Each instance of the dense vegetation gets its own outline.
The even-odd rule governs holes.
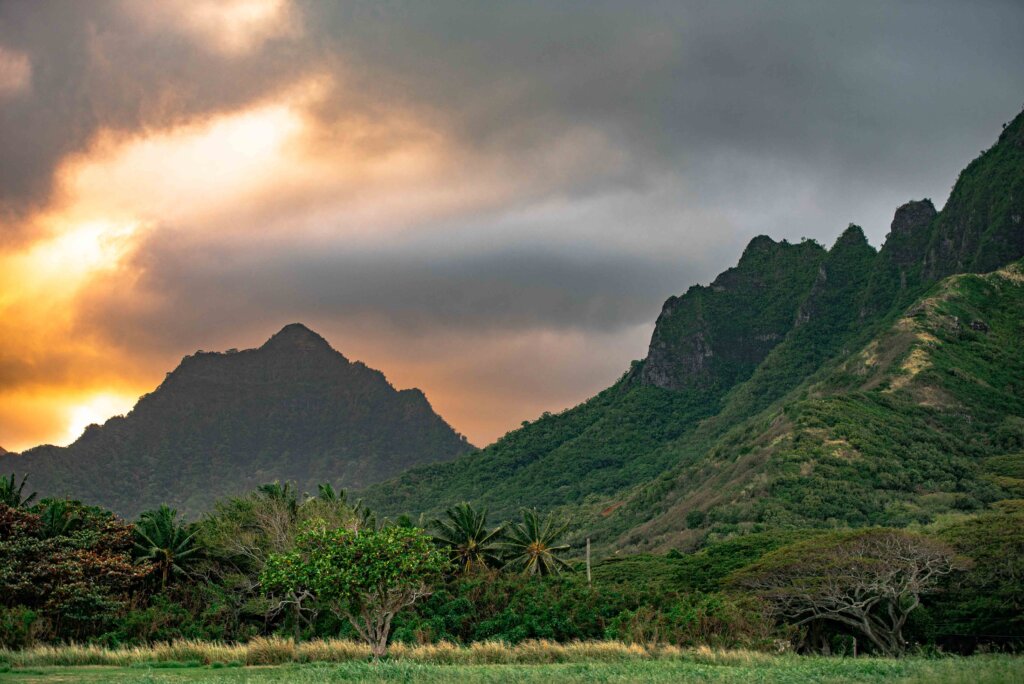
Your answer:
[[[396,474],[412,465],[452,458],[473,448],[436,414],[419,389],[396,391],[379,372],[349,361],[315,333],[296,323],[285,327],[258,349],[222,353],[200,352],[186,358],[153,393],[143,396],[128,416],[111,418],[102,426],[92,426],[69,448],[39,447],[18,455],[0,455],[0,473],[12,470],[31,474],[34,487],[47,495],[72,497],[96,502],[130,517],[164,502],[192,515],[206,511],[218,497],[245,491],[273,479],[296,481],[305,488],[324,480],[339,481],[348,487],[362,486]]]
[[[884,529],[833,531],[782,529],[709,541],[697,552],[608,558],[594,563],[589,578],[583,560],[563,543],[564,522],[526,509],[518,520],[491,527],[484,512],[462,504],[427,524],[431,534],[411,526],[409,520],[381,521],[363,506],[326,484],[314,495],[299,495],[294,486],[275,483],[221,502],[200,520],[187,524],[166,506],[145,512],[131,525],[103,510],[63,499],[0,505],[0,648],[21,648],[48,642],[72,641],[107,646],[152,644],[176,639],[240,642],[280,635],[297,643],[317,637],[359,640],[376,656],[390,643],[414,644],[503,642],[517,644],[540,639],[562,643],[611,639],[627,643],[774,650],[788,646],[803,650],[843,651],[853,644],[863,652],[891,653],[931,644],[968,652],[980,647],[1016,648],[1024,642],[1020,609],[1024,590],[1017,562],[1024,547],[1024,503],[1010,500],[982,514],[966,514],[914,531]],[[806,612],[833,599],[833,588],[798,579],[830,577],[821,567],[852,563],[842,577],[853,577],[880,592],[879,610],[890,603],[902,610],[895,636],[874,639],[831,614]],[[942,566],[928,581],[904,582],[884,554],[865,566],[870,550],[895,541],[903,545],[899,557]],[[780,599],[791,584],[801,589],[798,609]]]

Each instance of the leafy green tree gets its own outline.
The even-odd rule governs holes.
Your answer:
[[[817,537],[780,548],[730,578],[733,585],[761,596],[772,608],[777,617],[794,626],[808,626],[813,638],[824,638],[822,627],[837,623],[866,637],[875,648],[884,655],[898,655],[907,648],[902,632],[908,617],[920,604],[922,595],[936,590],[941,580],[963,565],[951,547],[940,541],[904,531],[876,528]]]
[[[176,575],[189,575],[191,566],[197,561],[202,548],[196,543],[196,534],[188,526],[177,520],[177,511],[163,504],[160,508],[142,513],[134,529],[136,562],[142,565],[151,565],[161,577],[161,589],[165,589],[169,579]]]
[[[435,531],[434,541],[448,550],[450,558],[463,574],[468,574],[475,570],[490,566],[495,567],[500,565],[497,543],[502,533],[502,526],[487,530],[487,508],[477,511],[468,503],[464,502],[449,508],[442,517],[432,520],[431,525]]]
[[[25,495],[23,493],[28,479],[27,475],[22,477],[20,484],[16,487],[15,473],[11,473],[9,478],[0,477],[0,503],[5,504],[13,508],[27,508],[36,497],[36,493]]]
[[[558,554],[571,548],[566,544],[557,544],[568,528],[568,522],[559,522],[552,513],[542,518],[535,509],[522,509],[522,522],[512,523],[505,528],[504,534],[505,540],[501,545],[505,559],[504,568],[517,570],[530,575],[549,575],[571,568]]]
[[[304,626],[311,628],[319,608],[307,592],[277,593],[274,601],[268,601],[261,591],[260,577],[269,556],[294,551],[297,536],[307,526],[313,523],[331,528],[342,527],[355,531],[364,528],[364,517],[373,515],[363,507],[358,514],[343,494],[326,484],[318,488],[318,495],[298,503],[296,498],[285,494],[286,487],[272,484],[245,495],[218,502],[212,512],[198,522],[198,541],[205,551],[198,569],[209,585],[222,591],[221,604],[232,629],[240,629],[244,624],[258,630],[282,617],[290,621],[297,640]]]
[[[348,620],[376,658],[385,654],[393,620],[396,614],[432,592],[432,582],[438,580],[445,565],[445,558],[426,533],[418,529],[395,527],[357,532],[342,528],[331,529],[315,525],[298,536],[296,551],[271,556],[266,564],[261,578],[265,592],[292,595],[309,592],[338,616]]]

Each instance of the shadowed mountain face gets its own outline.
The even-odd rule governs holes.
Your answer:
[[[45,495],[67,495],[129,515],[166,502],[192,514],[203,511],[214,499],[278,479],[295,481],[303,488],[314,490],[317,482],[329,481],[344,488],[361,487],[396,474],[412,466],[450,459],[473,448],[435,413],[419,389],[395,390],[380,372],[348,360],[317,334],[301,324],[290,324],[257,349],[221,353],[199,352],[185,358],[154,392],[142,397],[128,416],[111,418],[102,426],[90,426],[76,442],[65,448],[44,446],[0,458],[0,470],[28,473],[32,488]]]
[[[1024,257],[1024,112],[1005,127],[996,144],[964,169],[941,213],[926,198],[898,208],[884,246],[876,252],[852,224],[828,251],[811,241],[795,245],[761,236],[751,241],[735,268],[664,303],[646,359],[636,362],[617,384],[571,410],[541,417],[481,451],[444,464],[420,467],[366,491],[368,501],[386,513],[435,511],[463,499],[486,504],[497,517],[511,516],[520,505],[564,509],[597,544],[623,549],[656,549],[692,545],[709,533],[728,534],[770,525],[903,524],[926,521],[946,511],[981,507],[1001,497],[1024,494],[1024,480],[1018,480],[1024,452],[1024,327],[1020,258]],[[956,275],[1000,271],[988,277]]]

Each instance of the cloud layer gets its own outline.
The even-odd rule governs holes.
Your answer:
[[[382,369],[398,386],[421,386],[446,419],[481,444],[541,412],[574,404],[607,384],[641,355],[662,299],[731,265],[750,236],[813,237],[828,245],[848,222],[858,222],[878,245],[895,206],[927,195],[941,204],[958,172],[1021,107],[1024,9],[1016,2],[823,3],[404,3],[247,0],[146,3],[134,0],[88,3],[11,2],[0,5],[0,349],[0,444],[10,449],[69,438],[84,420],[128,407],[186,352],[257,344],[282,324],[299,319],[316,328],[348,356]]]

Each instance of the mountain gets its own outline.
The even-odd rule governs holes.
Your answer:
[[[751,241],[735,268],[664,303],[646,358],[635,363],[615,385],[577,407],[526,424],[485,449],[442,464],[419,467],[363,492],[370,503],[387,513],[435,511],[462,499],[488,505],[496,518],[510,516],[522,505],[561,510],[574,517],[579,532],[610,548],[634,550],[692,546],[704,538],[774,525],[899,524],[927,520],[947,510],[977,508],[1018,491],[1024,445],[1024,367],[1021,360],[1024,312],[1017,260],[1024,257],[1024,112],[1006,126],[995,145],[963,169],[941,213],[926,199],[897,208],[886,243],[876,252],[858,226],[849,225],[828,251],[810,240],[795,245],[760,236]]]
[[[394,475],[413,465],[450,459],[473,448],[435,413],[419,389],[395,390],[380,372],[346,359],[319,335],[300,324],[290,324],[257,349],[221,353],[201,351],[186,357],[155,391],[142,397],[130,413],[87,428],[81,437],[68,447],[41,446],[16,455],[0,456],[0,472],[28,473],[32,487],[45,495],[68,495],[131,516],[165,502],[193,515],[205,509],[218,497],[244,491],[273,480],[294,480],[301,487],[315,491],[316,483],[329,481],[344,488],[361,487]]]

